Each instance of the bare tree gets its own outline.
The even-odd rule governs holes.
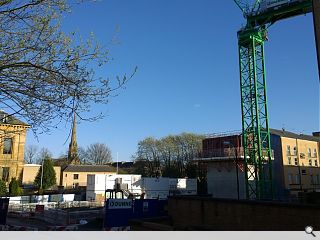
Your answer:
[[[81,164],[88,164],[87,156],[87,152],[85,148],[81,147],[78,147],[78,156]]]
[[[96,165],[104,165],[111,162],[112,161],[112,157],[110,149],[108,148],[106,144],[100,143],[95,143],[88,146],[88,147],[86,151],[86,158],[88,162],[88,163]]]
[[[38,151],[38,147],[35,145],[28,145],[25,149],[25,159],[26,163],[31,164],[36,162],[37,158]]]
[[[38,164],[41,164],[44,159],[52,159],[52,154],[49,149],[45,148],[41,148],[38,154],[37,161]]]
[[[62,121],[70,121],[72,117],[72,112],[76,112],[79,119],[95,120],[103,115],[95,116],[82,115],[90,110],[92,104],[106,104],[115,91],[123,87],[129,78],[125,76],[117,77],[114,82],[105,77],[100,77],[96,75],[94,70],[105,65],[109,60],[109,51],[98,44],[92,35],[88,40],[84,40],[76,33],[66,34],[60,30],[62,16],[70,11],[73,4],[82,1],[52,0],[0,0],[0,7],[0,108],[26,121],[31,125],[34,132],[47,131],[56,126]]]

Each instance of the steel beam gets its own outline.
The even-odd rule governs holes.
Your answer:
[[[320,0],[313,0],[313,13],[314,25],[315,37],[317,53],[318,64],[318,68],[319,80],[320,82]]]

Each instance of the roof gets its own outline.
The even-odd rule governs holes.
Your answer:
[[[15,117],[11,114],[9,114],[1,110],[0,111],[0,124],[5,124],[16,125],[31,126],[21,121]]]
[[[129,168],[133,166],[135,164],[132,162],[120,162],[116,163],[118,162],[114,162],[111,164],[113,167],[117,167],[118,166],[120,168]]]
[[[320,137],[312,136],[311,135],[299,134],[283,130],[271,129],[270,128],[270,133],[274,135],[276,135],[282,137],[293,138],[298,139],[311,141],[315,141],[320,142]]]
[[[24,164],[24,167],[41,167],[41,165],[39,164]]]
[[[301,134],[299,134],[283,130],[273,129],[270,128],[270,134],[277,135],[277,136],[291,138],[304,140],[320,142],[320,137],[316,136]],[[240,131],[234,131],[224,134],[213,134],[207,135],[207,138],[205,139],[218,138],[230,136],[235,136],[243,133],[239,132]]]
[[[107,165],[69,165],[62,171],[67,172],[116,172],[115,168],[111,166]]]

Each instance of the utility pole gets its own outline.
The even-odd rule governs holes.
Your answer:
[[[117,175],[118,173],[118,151],[117,153]]]
[[[42,163],[41,172],[41,184],[40,188],[42,191],[43,181],[43,173],[44,163],[44,159],[42,159]]]
[[[317,52],[318,66],[319,82],[320,80],[320,0],[313,0],[313,14],[314,26],[316,46]]]

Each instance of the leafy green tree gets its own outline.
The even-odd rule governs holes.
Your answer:
[[[193,178],[197,176],[197,166],[193,164],[193,160],[197,157],[201,150],[202,146],[202,140],[205,136],[189,133],[184,133],[177,135],[170,135],[160,139],[156,139],[151,137],[148,137],[138,143],[138,149],[135,160],[138,164],[135,170],[149,176],[179,177],[191,177]]]
[[[5,196],[7,193],[7,188],[5,183],[1,178],[0,181],[0,196]]]
[[[75,5],[86,0],[0,0],[0,83],[1,87],[0,98],[0,108],[10,108],[12,113],[19,118],[24,119],[32,126],[32,131],[47,131],[55,127],[60,121],[70,121],[75,111],[81,120],[94,120],[103,116],[99,115],[91,116],[87,114],[93,104],[107,104],[110,98],[116,91],[120,90],[131,77],[123,76],[117,76],[114,80],[95,74],[109,62],[109,51],[95,40],[92,33],[88,39],[84,39],[76,32],[66,33],[61,30],[62,19],[70,12]]]
[[[12,178],[9,184],[9,194],[12,196],[18,196],[22,194],[22,190],[19,185],[19,181],[15,178]]]
[[[48,189],[53,186],[56,185],[56,174],[53,167],[53,163],[51,159],[47,156],[43,161],[43,174],[42,171],[42,166],[40,167],[34,182],[35,186],[36,186],[41,190]],[[42,179],[42,189],[41,186],[41,177]]]

